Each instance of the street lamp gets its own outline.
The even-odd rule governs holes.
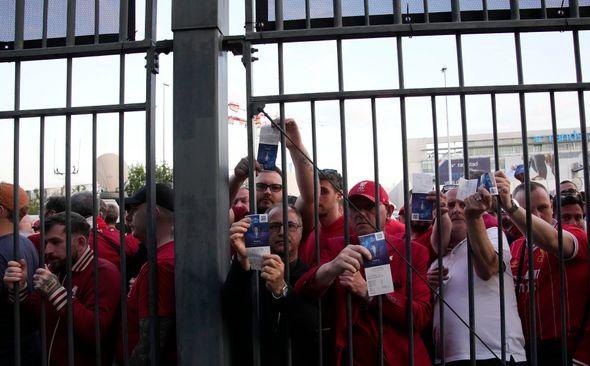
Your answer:
[[[165,132],[166,126],[166,93],[166,87],[167,87],[171,86],[167,83],[163,82],[162,85],[162,96],[163,100],[162,107],[162,155],[163,165],[167,164],[166,163],[165,156],[165,142],[166,136]]]
[[[449,126],[448,109],[448,97],[449,96],[445,95],[445,114],[446,118],[447,140],[447,144],[448,150],[447,148],[448,162],[448,184],[452,184],[452,175],[451,152],[451,146]],[[447,80],[446,75],[447,67],[443,66],[441,70],[443,74],[444,80],[444,87],[447,88]]]

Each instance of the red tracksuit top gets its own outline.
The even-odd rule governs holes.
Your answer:
[[[95,331],[94,308],[95,303],[93,253],[88,246],[73,265],[72,270],[74,353],[74,362],[76,366],[92,366],[96,365],[95,354]],[[120,293],[120,275],[118,269],[111,263],[99,257],[98,262],[99,284],[99,310],[101,345],[101,364],[105,366],[112,364],[113,354],[113,344],[112,340],[115,333],[115,321],[119,315]],[[65,275],[58,275],[63,286],[45,301],[46,317],[46,331],[49,363],[53,366],[68,365],[67,307],[67,291],[65,287]],[[41,294],[35,292],[23,301],[23,307],[33,315],[39,318],[41,306]]]
[[[408,340],[406,314],[407,308],[406,285],[406,264],[400,255],[405,257],[405,242],[386,234],[393,282],[395,291],[383,296],[383,341],[385,365],[398,366],[408,365]],[[323,297],[329,318],[325,326],[333,329],[332,347],[336,351],[332,358],[338,366],[346,356],[347,339],[346,318],[346,289],[336,281],[328,288],[323,288],[314,281],[319,266],[314,266],[296,283],[296,291],[315,298]],[[377,299],[373,298],[369,304],[352,294],[353,345],[354,365],[378,365]],[[431,319],[432,313],[429,289],[425,283],[415,272],[412,277],[413,297],[412,308],[414,332],[414,360],[416,366],[431,365],[427,350],[419,334]],[[428,253],[425,247],[412,242],[412,264],[423,278],[426,278]],[[329,241],[328,245],[322,247],[321,258],[321,265],[333,260],[344,247],[344,238],[336,238]],[[351,236],[351,243],[357,244],[359,239],[355,236]]]

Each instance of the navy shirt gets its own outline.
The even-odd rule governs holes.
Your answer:
[[[13,306],[8,299],[8,288],[5,287],[3,280],[8,262],[14,260],[14,248],[13,233],[0,236],[0,327],[3,331],[0,334],[0,365],[7,365],[13,363],[14,346],[13,331],[14,323],[13,310]],[[21,350],[23,351],[22,362],[23,365],[29,364],[32,365],[38,362],[37,358],[40,354],[40,345],[39,334],[35,319],[37,318],[31,314],[24,314],[21,306]],[[35,248],[31,241],[24,237],[19,235],[20,257],[26,261],[28,275],[27,279],[29,292],[33,291],[32,277],[39,264],[37,253]]]

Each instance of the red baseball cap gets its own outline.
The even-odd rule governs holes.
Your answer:
[[[365,180],[358,183],[350,190],[348,195],[349,199],[357,196],[361,196],[375,202],[375,182],[367,180]],[[389,198],[387,193],[380,184],[379,187],[379,202],[386,205],[390,205]]]

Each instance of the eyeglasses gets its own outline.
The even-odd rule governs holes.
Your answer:
[[[281,184],[270,184],[260,183],[256,183],[256,190],[259,191],[263,192],[267,190],[268,189],[270,189],[270,191],[276,193],[281,191],[283,187]]]
[[[270,222],[269,225],[269,231],[278,233],[284,225],[280,222]],[[302,225],[299,224],[294,222],[289,221],[288,224],[288,228],[289,232],[296,232]]]

